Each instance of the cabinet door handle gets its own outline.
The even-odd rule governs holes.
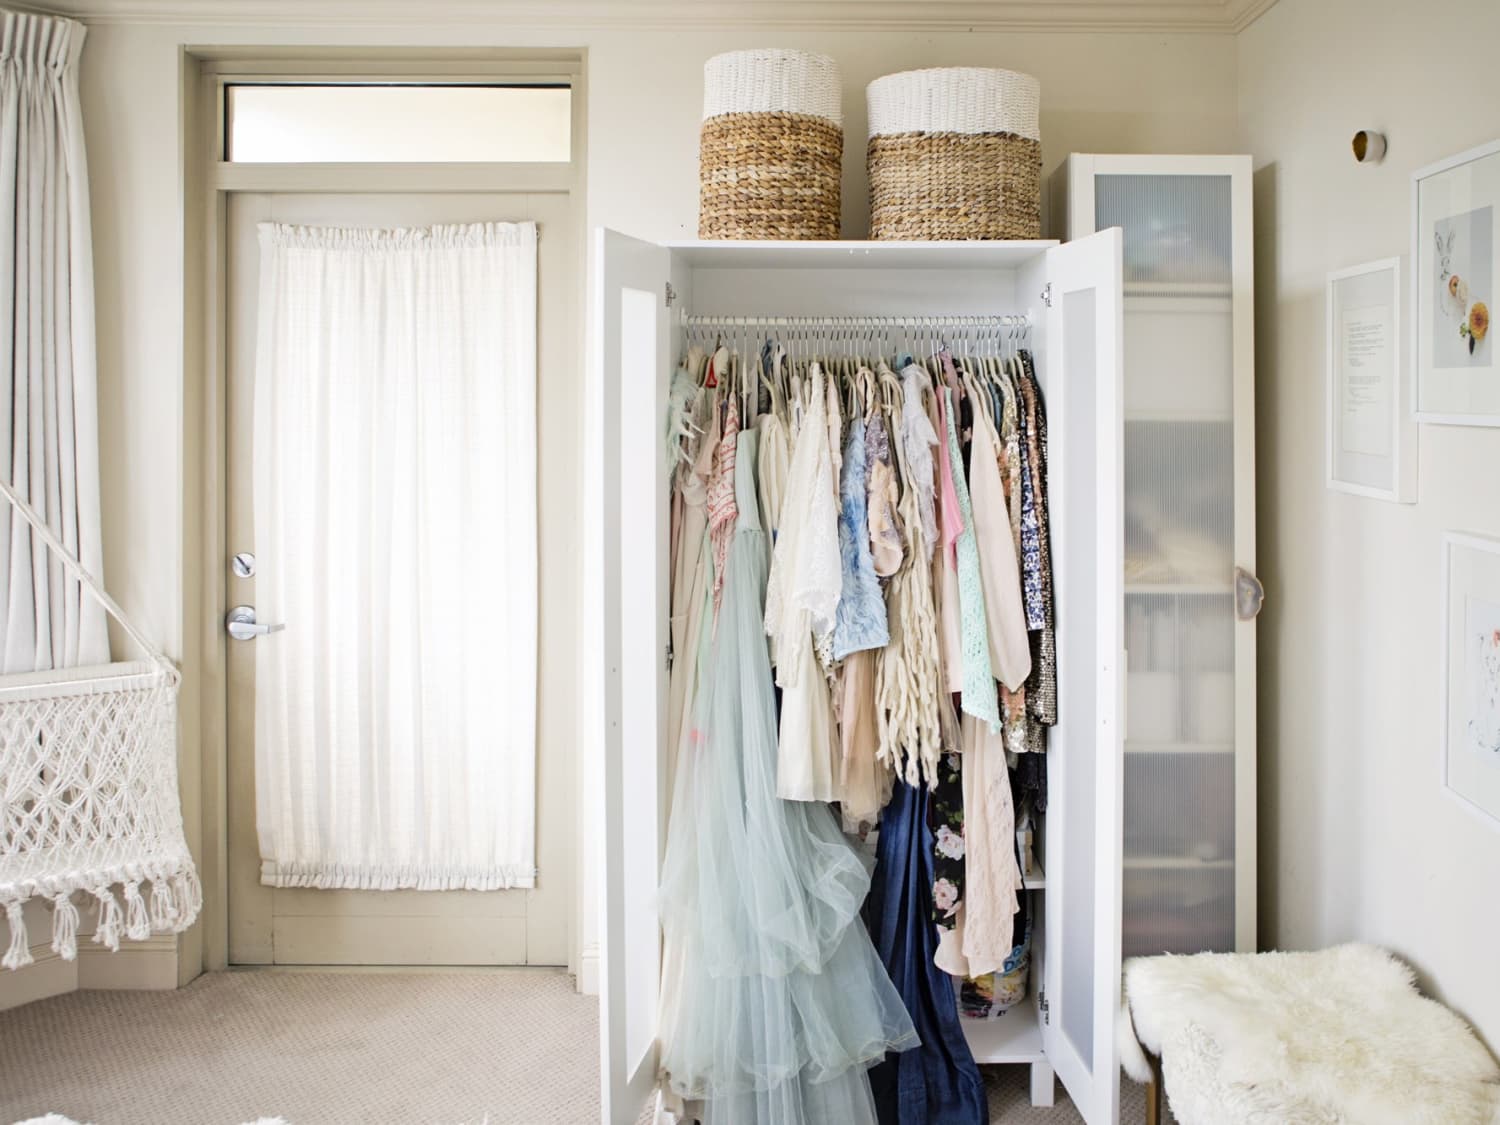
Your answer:
[[[1257,618],[1263,606],[1265,594],[1263,585],[1255,575],[1238,565],[1235,569],[1235,608],[1237,618],[1241,621],[1251,621]]]

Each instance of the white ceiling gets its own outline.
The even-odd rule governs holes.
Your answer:
[[[343,24],[386,25],[502,23],[523,28],[681,28],[690,27],[835,29],[850,26],[871,30],[1040,30],[1193,32],[1231,34],[1247,26],[1274,4],[1276,0],[737,0],[372,0],[33,0],[27,6],[76,16],[92,22],[163,22],[193,24],[276,25]]]

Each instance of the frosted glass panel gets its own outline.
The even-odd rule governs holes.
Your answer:
[[[1127,865],[1124,872],[1122,956],[1127,957],[1155,955],[1165,952],[1187,954],[1204,951],[1232,951],[1235,945],[1234,920],[1235,881],[1232,867],[1203,865],[1178,870]]]
[[[1062,877],[1062,916],[1068,920],[1061,936],[1061,1022],[1063,1032],[1088,1068],[1093,1069],[1094,1015],[1095,942],[1097,825],[1089,812],[1097,807],[1098,764],[1095,737],[1099,722],[1097,669],[1091,654],[1096,650],[1096,615],[1104,609],[1098,603],[1093,559],[1097,557],[1098,515],[1087,497],[1099,471],[1099,449],[1087,436],[1095,432],[1097,367],[1096,296],[1093,290],[1079,290],[1064,295],[1065,367],[1065,407],[1069,432],[1082,438],[1064,443],[1064,478],[1071,502],[1061,505],[1063,518],[1057,564],[1062,568],[1058,614],[1059,681],[1068,684],[1069,697],[1066,724],[1083,735],[1051,751],[1064,756],[1062,805],[1073,812],[1064,822],[1066,835]]]
[[[1125,429],[1125,549],[1127,582],[1134,584],[1188,583],[1228,592],[1233,573],[1233,427],[1227,419],[1222,422],[1127,422]]]
[[[649,597],[625,596],[620,605],[620,689],[621,729],[629,733],[623,741],[623,801],[634,830],[623,833],[624,964],[632,987],[626,993],[625,1048],[632,1073],[655,1043],[661,936],[657,916],[657,881],[660,841],[658,833],[640,829],[660,825],[658,777],[659,747],[663,741],[660,661],[661,623],[666,607]],[[658,474],[659,419],[663,411],[659,394],[639,393],[621,395],[620,440],[621,590],[639,592],[658,589],[663,555],[659,514],[643,510],[641,505],[667,493]],[[655,292],[623,287],[620,296],[622,386],[649,389],[660,383]]]
[[[564,87],[401,85],[237,85],[226,89],[225,159],[234,162],[294,163],[365,162],[566,162],[570,160],[571,89]]]
[[[1133,285],[1218,285],[1227,291],[1231,278],[1230,178],[1226,176],[1103,175],[1096,178],[1096,230],[1118,225],[1124,232],[1124,279],[1128,292]]]
[[[1235,627],[1232,591],[1235,558],[1234,401],[1230,180],[1228,176],[1103,175],[1094,182],[1098,226],[1121,226],[1124,233],[1126,368],[1124,457],[1127,707],[1124,827],[1124,954],[1233,950],[1235,937]]]

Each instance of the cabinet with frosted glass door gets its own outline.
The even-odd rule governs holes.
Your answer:
[[[1255,573],[1251,163],[1247,156],[1154,156],[1073,154],[1052,180],[1052,215],[1059,237],[1076,238],[1114,226],[1122,230],[1125,340],[1123,473],[1126,742],[1123,829],[1123,955],[1255,949],[1255,622],[1262,594]]]

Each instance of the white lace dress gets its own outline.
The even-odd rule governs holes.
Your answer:
[[[783,800],[832,801],[838,797],[838,749],[832,715],[830,689],[816,654],[815,637],[826,638],[833,629],[842,581],[833,462],[829,444],[825,378],[820,366],[812,364],[809,401],[795,440],[766,593],[765,627],[776,655],[776,683],[783,689],[776,791]]]

